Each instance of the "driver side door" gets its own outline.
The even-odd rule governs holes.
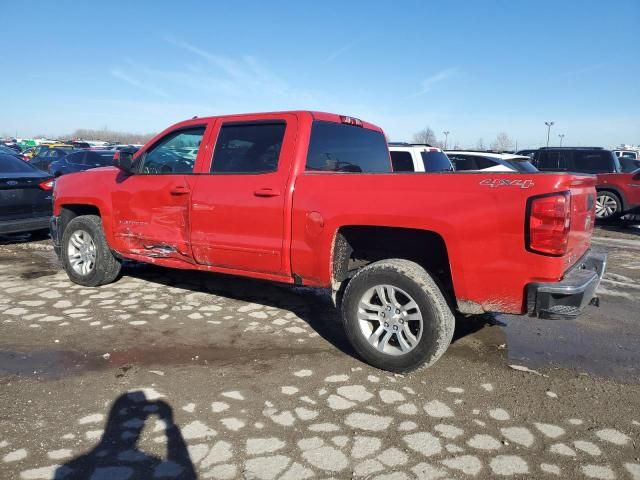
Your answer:
[[[112,191],[112,202],[114,218],[114,238],[122,252],[154,258],[169,258],[192,263],[192,258],[189,234],[192,175],[197,158],[204,155],[206,137],[209,125],[201,122],[192,124],[183,125],[168,132],[136,155],[134,169],[135,173],[131,175],[120,174]],[[196,156],[189,152],[197,148]]]

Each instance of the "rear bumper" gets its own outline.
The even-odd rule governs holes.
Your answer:
[[[588,304],[598,304],[598,298],[594,295],[597,288],[605,271],[607,259],[607,254],[603,252],[590,250],[567,272],[561,281],[548,283],[532,283],[527,285],[527,313],[531,316],[546,319],[575,319]]]
[[[46,216],[44,217],[34,217],[11,220],[4,220],[0,221],[0,234],[6,234],[35,231],[46,229],[49,225],[50,216]]]

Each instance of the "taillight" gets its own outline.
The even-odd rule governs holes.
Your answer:
[[[527,250],[537,253],[554,256],[563,256],[567,250],[569,233],[571,225],[571,198],[568,192],[560,193],[529,198],[527,207],[526,244]]]
[[[51,180],[47,180],[40,183],[39,186],[42,190],[48,191],[53,190],[55,181],[54,179],[49,179]]]
[[[344,124],[360,127],[363,127],[363,124],[361,120],[353,117],[347,116],[340,116],[341,122]]]

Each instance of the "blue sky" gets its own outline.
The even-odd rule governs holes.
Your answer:
[[[230,113],[294,109],[315,109],[357,116],[381,125],[392,140],[409,140],[414,132],[428,125],[440,136],[443,130],[450,130],[449,142],[471,147],[482,137],[486,146],[503,130],[523,147],[538,146],[546,141],[545,120],[556,121],[551,133],[552,145],[563,132],[565,145],[640,143],[640,1],[443,1],[349,2],[344,1],[127,2],[41,2],[0,0],[5,17],[0,32],[2,71],[0,78],[0,134],[64,134],[79,128],[108,128],[121,131],[154,132],[187,117]]]

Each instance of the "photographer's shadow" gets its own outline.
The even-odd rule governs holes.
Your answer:
[[[98,444],[90,451],[71,460],[57,469],[54,476],[55,480],[85,479],[96,480],[133,480],[155,478],[189,480],[197,478],[194,466],[190,459],[186,444],[178,427],[174,422],[172,408],[163,400],[149,401],[142,391],[133,391],[122,395],[116,399],[111,408],[102,438]],[[138,441],[147,419],[153,415],[164,422],[167,445],[165,458],[147,453],[138,448]]]

